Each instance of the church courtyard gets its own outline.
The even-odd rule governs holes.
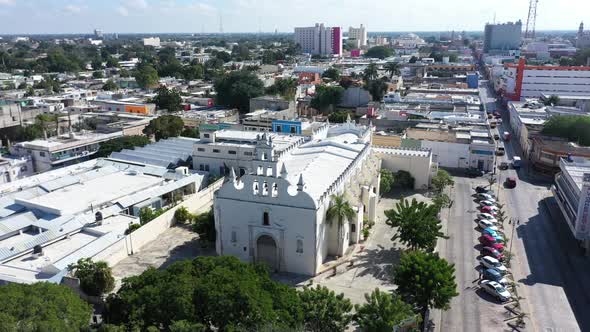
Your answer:
[[[365,303],[364,294],[369,293],[376,288],[383,290],[395,289],[395,285],[391,281],[391,272],[394,265],[398,262],[401,252],[401,244],[390,241],[396,231],[385,223],[384,211],[392,209],[402,196],[410,200],[414,198],[419,201],[430,201],[426,196],[413,192],[404,192],[381,198],[377,206],[377,217],[376,222],[372,229],[368,240],[360,244],[355,248],[352,259],[354,262],[352,267],[348,267],[346,262],[339,268],[336,277],[331,272],[327,272],[313,279],[313,285],[319,284],[327,287],[337,293],[342,293],[354,303]]]

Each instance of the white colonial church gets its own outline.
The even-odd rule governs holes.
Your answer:
[[[229,179],[216,194],[214,207],[217,236],[216,248],[218,255],[234,255],[245,261],[267,263],[272,270],[309,275],[315,275],[321,271],[323,264],[329,256],[342,256],[351,245],[360,242],[363,220],[374,220],[378,197],[380,160],[371,154],[371,141],[372,131],[370,127],[357,125],[350,121],[341,125],[327,126],[310,138],[298,140],[286,148],[278,149],[274,142],[281,137],[276,134],[259,134],[256,138],[251,170],[238,178],[233,168]],[[326,221],[326,211],[331,203],[331,196],[342,194],[357,213],[355,218],[346,222],[340,228],[336,219],[331,224]]]

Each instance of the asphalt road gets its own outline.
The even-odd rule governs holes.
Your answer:
[[[508,216],[520,221],[512,235],[512,225],[505,224],[506,236],[512,240],[512,251],[515,256],[512,262],[512,270],[522,301],[523,309],[529,314],[525,331],[590,331],[590,259],[582,255],[550,192],[551,179],[538,177],[528,169],[527,161],[523,159],[523,167],[517,171],[513,169],[499,172],[499,184],[493,188],[500,191],[500,201],[505,204]],[[479,233],[475,229],[475,204],[472,197],[473,189],[478,183],[487,184],[485,178],[473,179],[456,176],[452,197],[454,203],[447,215],[447,233],[450,237],[439,249],[441,255],[456,265],[456,279],[460,295],[452,301],[450,310],[443,312],[439,323],[440,331],[498,331],[509,330],[503,321],[506,317],[504,308],[476,288],[478,273],[475,269],[478,251],[474,249]],[[514,155],[522,156],[517,142],[505,142],[506,156],[499,158],[498,163],[511,160]],[[512,190],[504,188],[503,183],[508,175],[518,177],[518,186]],[[504,121],[499,132],[510,131],[505,115]]]

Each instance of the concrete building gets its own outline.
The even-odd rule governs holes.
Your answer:
[[[342,31],[341,27],[325,27],[323,23],[322,24],[316,23],[315,27],[298,27],[294,29],[294,39],[295,43],[300,45],[303,52],[315,55],[326,56],[330,57],[334,56],[339,57],[342,55]]]
[[[425,41],[414,33],[405,34],[400,36],[393,39],[393,44],[394,48],[407,49],[417,49],[428,44]]]
[[[101,100],[97,99],[92,102],[92,105],[99,106],[102,111],[109,112],[117,112],[137,114],[144,115],[154,115],[156,111],[156,105],[149,103],[139,103],[134,101],[112,100]]]
[[[508,100],[516,101],[528,98],[539,98],[544,95],[555,95],[586,96],[590,95],[590,67],[578,66],[542,66],[526,65],[525,59],[521,58],[517,64],[509,63],[504,64],[504,69],[499,77],[495,88]]]
[[[30,176],[34,174],[32,159],[28,157],[20,157],[8,155],[3,155],[0,159],[0,184],[12,182],[17,180],[23,178]]]
[[[590,31],[584,31],[584,26],[583,22],[581,22],[576,36],[576,47],[579,48],[585,48],[590,47]]]
[[[371,155],[371,132],[369,128],[349,122],[342,125],[327,128],[323,139],[315,138],[305,142],[299,142],[286,148],[284,143],[277,144],[279,137],[266,134],[258,134],[253,143],[252,170],[238,177],[232,168],[230,180],[223,185],[215,197],[215,220],[217,235],[217,254],[222,255],[233,255],[247,262],[259,262],[267,264],[272,271],[288,272],[305,275],[315,275],[330,268],[324,264],[331,257],[343,257],[350,245],[359,243],[364,220],[375,221],[380,166],[379,159]],[[332,203],[334,195],[341,195],[354,209],[355,217],[340,224],[337,220],[327,220],[326,212]]]
[[[100,143],[122,136],[122,131],[109,134],[101,134],[97,133],[87,134],[72,134],[54,137],[44,140],[40,139],[31,141],[15,143],[10,149],[12,154],[21,157],[30,157],[33,162],[34,171],[39,173],[66,166],[78,163],[89,159],[98,151]]]
[[[150,37],[148,38],[144,38],[143,41],[143,45],[146,46],[159,47],[161,46],[160,39],[159,37]]]
[[[587,254],[590,254],[590,160],[585,158],[576,157],[560,158],[560,171],[555,178],[555,183],[551,188],[553,194],[566,221],[576,240],[578,240],[581,247],[585,248]]]
[[[362,23],[359,28],[349,27],[348,38],[350,40],[357,40],[359,45],[359,47],[363,47],[367,46],[367,32],[365,27],[364,27]]]
[[[166,228],[156,229],[146,225],[129,235],[125,232],[131,224],[139,223],[138,213],[141,208],[156,209],[174,207],[179,196],[182,200],[198,192],[204,183],[204,174],[190,171],[185,167],[171,172],[165,168],[112,161],[104,159],[97,159],[1,185],[0,190],[3,194],[0,206],[3,213],[0,219],[0,284],[11,283],[60,282],[68,271],[68,266],[82,258],[105,261],[112,266],[124,258],[138,251],[145,242],[145,237],[154,237]],[[154,219],[151,223],[158,224]]]
[[[286,100],[280,97],[274,96],[260,96],[262,97],[251,98],[249,103],[251,111],[262,110],[280,111],[287,110],[293,111],[296,109],[295,100]]]
[[[488,172],[492,171],[494,168],[496,147],[492,136],[486,125],[464,125],[454,126],[435,124],[419,124],[406,130],[406,143],[418,148],[429,149],[432,153],[433,162],[437,162],[440,167],[450,168],[465,169],[473,168]]]
[[[0,100],[0,129],[5,128],[14,127],[22,124],[22,116],[21,105],[18,103],[2,103]]]
[[[576,157],[590,158],[590,147],[581,146],[573,142],[569,142],[565,139],[557,137],[552,137],[540,135],[531,136],[529,159],[533,169],[541,173],[553,175],[560,171],[560,160],[569,156]]]
[[[516,50],[520,48],[522,31],[522,24],[520,20],[516,22],[510,22],[503,24],[486,24],[484,32],[484,42],[483,53],[492,53],[495,51],[501,51]]]
[[[432,153],[430,149],[414,148],[390,147],[379,146],[375,144],[379,142],[373,142],[373,147],[372,151],[381,159],[381,165],[382,169],[386,169],[393,172],[402,171],[406,171],[410,173],[414,179],[414,190],[425,190],[429,188],[431,179],[438,172],[438,164],[433,161]]]

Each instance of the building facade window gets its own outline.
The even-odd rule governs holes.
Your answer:
[[[205,150],[205,148],[197,148],[197,151],[202,152],[206,151]]]
[[[303,254],[303,240],[301,239],[297,239],[296,244],[296,252],[301,254],[302,252]]]
[[[251,152],[244,152],[244,155],[247,156],[251,156],[254,154]]]
[[[351,225],[350,229],[352,233],[355,233],[356,231],[356,224],[351,224],[350,227]]]
[[[237,153],[237,152],[233,150],[230,150],[229,149],[228,154],[232,155],[236,155]]]
[[[232,243],[236,243],[237,241],[237,235],[236,231],[232,231],[231,234],[231,241]]]
[[[220,153],[220,150],[218,149],[213,149],[213,151],[212,149],[213,153]]]
[[[265,226],[269,226],[270,224],[269,214],[268,212],[264,212],[263,215],[263,225]]]

